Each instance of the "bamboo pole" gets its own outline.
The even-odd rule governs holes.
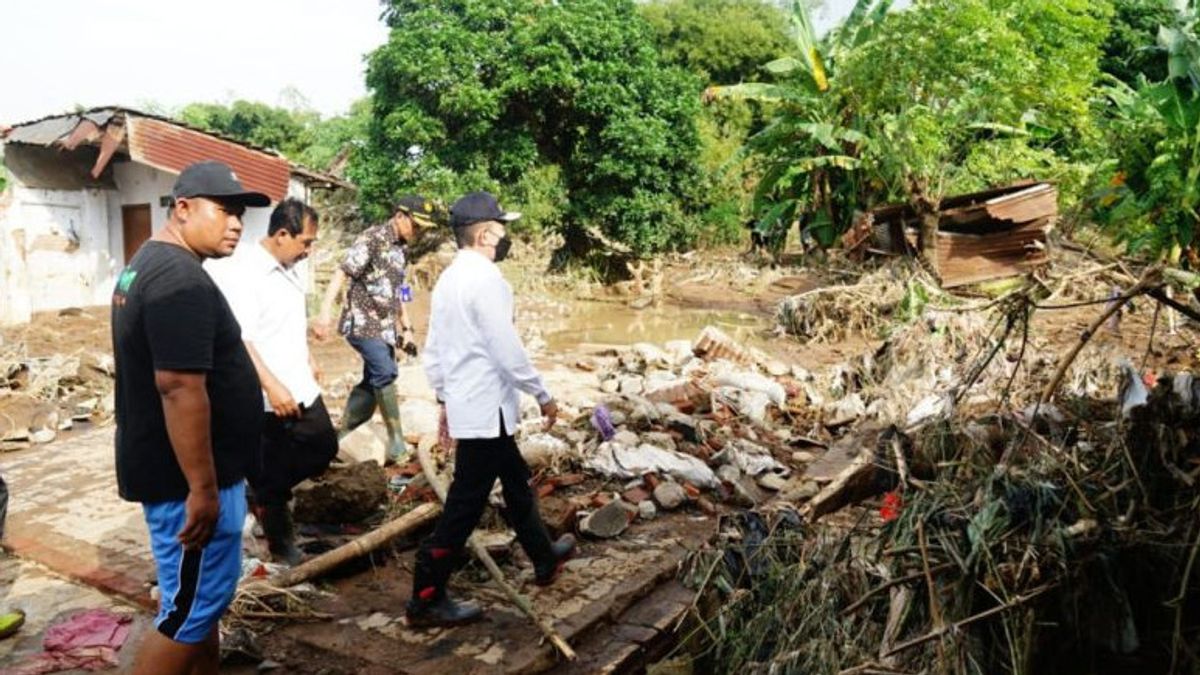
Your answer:
[[[543,634],[568,661],[576,660],[576,654],[570,646],[545,618],[539,614],[528,599],[523,596],[505,580],[503,573],[492,557],[473,534],[468,540],[468,547],[479,561],[486,567],[496,583],[508,598],[534,622]],[[447,499],[448,484],[444,477],[438,472],[435,464],[429,453],[429,446],[422,442],[417,449],[418,459],[425,477],[443,503]]]
[[[411,532],[433,521],[441,513],[442,507],[437,503],[426,503],[418,506],[411,511],[339,547],[318,556],[297,566],[274,575],[266,581],[271,585],[283,588],[310,580],[332,569],[345,562],[366,554],[378,548],[397,537]]]

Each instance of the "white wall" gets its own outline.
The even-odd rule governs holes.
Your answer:
[[[34,189],[14,183],[12,204],[6,213],[1,228],[14,247],[8,257],[10,274],[22,277],[24,283],[5,284],[5,305],[12,303],[4,318],[9,321],[27,319],[28,312],[33,312],[107,303],[121,261],[112,255],[108,224],[110,203],[117,195],[111,190],[91,189],[74,191]]]
[[[113,168],[115,181],[120,192],[120,200],[114,215],[109,215],[117,246],[118,256],[123,249],[123,230],[120,206],[142,204],[150,204],[152,233],[161,229],[166,221],[167,208],[160,205],[163,197],[169,197],[177,175],[133,162],[127,161],[115,164]]]
[[[176,175],[132,162],[122,162],[112,165],[117,189],[49,190],[28,188],[15,180],[11,182],[8,208],[0,210],[0,323],[21,323],[29,320],[31,312],[58,310],[67,307],[109,304],[115,278],[125,263],[121,206],[150,204],[152,233],[161,229],[166,222],[166,208],[161,205],[161,198],[170,194]],[[266,234],[271,208],[249,209],[244,218],[243,244],[256,243]],[[301,181],[291,180],[288,195],[307,200],[310,193]],[[312,273],[305,262],[297,270],[312,288]]]

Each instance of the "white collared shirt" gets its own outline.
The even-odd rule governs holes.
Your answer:
[[[207,261],[205,267],[224,295],[241,327],[243,340],[252,343],[264,365],[289,391],[296,402],[309,407],[321,393],[310,366],[307,335],[306,295],[304,285],[294,269],[287,269],[259,243],[239,245],[228,259]],[[264,410],[272,411],[264,391]]]
[[[544,405],[551,397],[523,347],[513,322],[513,295],[511,287],[493,262],[475,250],[461,250],[439,278],[433,291],[430,323],[422,360],[427,377],[439,400],[445,403],[450,434],[455,439],[499,437],[501,415],[506,433],[514,434],[519,420],[519,392],[525,392]]]

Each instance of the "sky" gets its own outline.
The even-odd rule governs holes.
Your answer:
[[[227,102],[241,97],[273,104],[289,104],[284,92],[297,89],[324,116],[345,112],[353,101],[365,94],[363,56],[387,40],[387,31],[380,19],[380,0],[211,0],[187,4],[174,0],[21,0],[4,3],[0,36],[0,123],[10,124],[73,109],[76,104],[88,107],[116,104],[139,108],[151,101],[169,109],[191,102]]]
[[[191,102],[227,102],[240,98],[290,106],[296,101],[288,92],[299,92],[311,107],[327,117],[345,112],[353,101],[365,95],[363,56],[387,40],[387,31],[380,19],[380,0],[213,0],[185,4],[176,0],[109,0],[103,3],[80,0],[21,0],[4,3],[0,49],[0,124],[11,124],[84,107],[114,105],[170,111]],[[819,31],[829,27],[850,10],[855,0],[827,0],[815,19]]]

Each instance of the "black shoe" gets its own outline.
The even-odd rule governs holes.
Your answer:
[[[547,586],[553,583],[561,572],[567,560],[571,558],[576,548],[576,541],[574,536],[570,534],[564,534],[555,541],[551,546],[554,557],[554,563],[548,568],[535,570],[535,583],[540,586]]]
[[[470,601],[460,602],[452,599],[447,595],[438,600],[427,603],[414,600],[409,601],[406,608],[406,618],[410,627],[446,626],[459,625],[479,620],[484,612],[479,605]]]

